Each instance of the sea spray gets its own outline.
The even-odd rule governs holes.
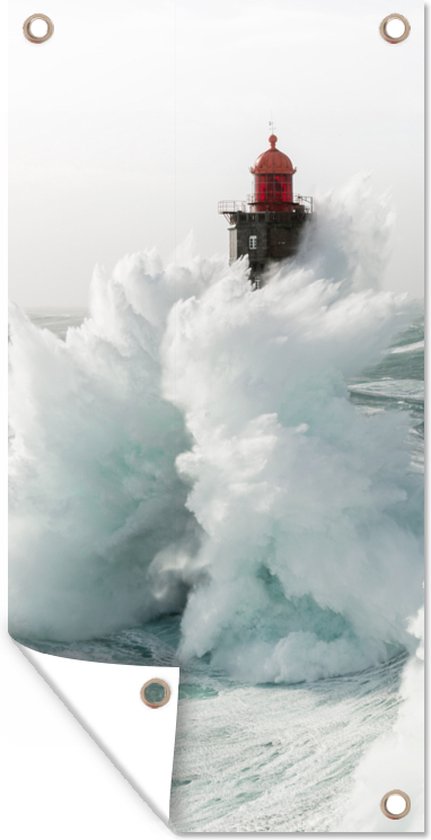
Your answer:
[[[123,259],[111,278],[98,271],[92,281],[90,317],[62,342],[13,311],[11,364],[12,488],[11,566],[11,625],[13,633],[35,638],[72,639],[93,637],[167,613],[183,612],[180,661],[210,655],[213,665],[245,681],[299,681],[362,669],[415,642],[405,623],[421,601],[421,479],[409,470],[408,414],[389,412],[366,416],[350,400],[347,381],[375,361],[410,317],[406,298],[378,291],[389,218],[382,202],[362,202],[363,187],[357,185],[341,197],[322,204],[298,258],[268,270],[265,288],[251,292],[246,260],[227,267],[222,260],[193,258],[164,267],[154,251]]]
[[[420,603],[422,567],[420,535],[414,528],[418,481],[409,471],[408,416],[392,413],[363,416],[350,401],[346,382],[385,347],[402,311],[402,303],[386,293],[344,292],[341,284],[313,277],[308,271],[283,271],[258,294],[248,292],[245,279],[221,280],[201,297],[176,304],[165,336],[165,395],[182,409],[195,445],[177,459],[179,473],[193,484],[187,503],[205,533],[199,556],[211,579],[191,593],[183,618],[181,653],[186,658],[212,653],[213,662],[238,678],[259,681],[298,681],[353,671],[384,659],[393,646],[409,643],[404,619]]]
[[[185,592],[179,584],[173,593],[159,580],[155,594],[150,586],[148,568],[156,555],[166,556],[172,548],[178,557],[184,544],[192,553],[197,527],[185,506],[186,489],[175,471],[175,456],[188,444],[180,412],[160,397],[159,336],[157,329],[133,309],[121,280],[123,268],[119,267],[113,280],[105,281],[97,274],[93,280],[91,317],[78,329],[69,330],[65,343],[46,330],[37,330],[24,315],[15,309],[11,313],[11,385],[10,418],[12,431],[10,545],[10,616],[12,633],[33,638],[76,639],[92,637],[147,620],[167,608],[174,611],[183,607]],[[133,270],[145,273],[145,258],[132,260]],[[134,279],[129,260],[125,260],[127,283]]]

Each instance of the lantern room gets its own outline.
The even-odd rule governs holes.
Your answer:
[[[261,154],[257,159],[254,166],[249,169],[254,176],[254,193],[250,198],[249,202],[255,211],[292,212],[293,208],[293,175],[296,170],[288,156],[275,147],[278,139],[274,133],[269,138],[270,148]]]

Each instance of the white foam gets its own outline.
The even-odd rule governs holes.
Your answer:
[[[322,205],[298,258],[270,270],[266,288],[252,293],[244,259],[229,267],[222,261],[188,258],[164,267],[154,251],[124,258],[110,278],[97,271],[92,281],[90,315],[81,328],[69,329],[65,343],[32,325],[18,310],[12,313],[11,423],[13,432],[11,531],[11,620],[14,633],[36,637],[80,639],[132,625],[164,612],[183,610],[181,659],[210,653],[215,664],[243,680],[295,681],[348,672],[383,660],[396,645],[415,646],[405,621],[420,606],[422,569],[420,507],[421,479],[409,471],[408,418],[404,412],[364,415],[350,402],[346,381],[379,358],[411,316],[406,298],[376,289],[382,268],[388,222],[382,202],[365,201],[361,184]]]
[[[382,734],[366,751],[354,773],[351,792],[344,802],[344,810],[338,830],[352,832],[365,830],[369,831],[424,832],[424,651],[423,647],[424,627],[424,614],[421,608],[410,624],[411,633],[421,641],[416,652],[407,663],[403,671],[400,692],[401,704],[395,724],[383,730]],[[404,791],[411,800],[411,811],[407,816],[396,822],[390,821],[380,812],[379,803],[385,794],[394,789]]]
[[[397,346],[390,349],[390,354],[402,354],[424,350],[424,339],[416,342],[405,345]]]

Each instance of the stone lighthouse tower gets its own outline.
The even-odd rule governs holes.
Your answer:
[[[293,176],[296,171],[289,157],[276,147],[278,138],[272,133],[269,139],[270,147],[259,156],[250,170],[254,177],[254,189],[247,202],[229,201],[221,201],[218,207],[219,213],[223,214],[229,223],[229,259],[231,263],[240,256],[248,255],[251,268],[251,280],[256,288],[262,286],[262,274],[266,265],[272,261],[279,261],[295,254],[304,224],[311,216],[313,209],[312,198],[293,194]]]

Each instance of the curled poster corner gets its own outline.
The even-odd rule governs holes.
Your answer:
[[[179,667],[155,667],[91,662],[44,654],[19,644],[20,649],[119,770],[164,822],[169,824],[169,807],[175,739],[179,677]],[[143,685],[154,678],[164,680],[171,688],[169,702],[158,708],[152,708],[141,701],[140,693]]]

